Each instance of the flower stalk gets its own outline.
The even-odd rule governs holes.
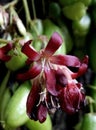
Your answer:
[[[27,0],[22,0],[25,12],[26,20],[27,28],[31,20],[31,17],[29,9]]]

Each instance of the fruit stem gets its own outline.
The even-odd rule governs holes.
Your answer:
[[[33,15],[34,19],[36,19],[36,11],[35,7],[34,0],[30,0],[33,1],[30,3],[32,3]]]
[[[27,28],[31,20],[31,17],[29,9],[27,0],[22,0],[25,12],[26,20],[26,22]]]

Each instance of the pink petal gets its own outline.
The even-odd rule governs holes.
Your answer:
[[[5,61],[11,60],[9,59],[12,57],[7,55],[7,54],[12,48],[12,43],[8,43],[8,44],[4,46],[1,48],[0,49],[0,60]]]
[[[24,81],[27,80],[32,79],[39,75],[41,71],[42,67],[41,64],[36,64],[30,68],[27,72],[20,74],[17,75],[17,79],[20,80]]]
[[[28,96],[26,105],[27,107],[27,113],[30,118],[32,119],[35,117],[32,117],[32,112],[34,114],[33,111],[34,113],[34,108],[35,108],[39,100],[40,96],[39,94],[41,90],[39,89],[41,89],[39,85],[38,80],[37,80],[33,81],[33,83],[32,88]],[[38,114],[34,115],[35,116],[38,116],[36,115]]]
[[[89,60],[88,56],[85,56],[82,62],[80,67],[79,68],[78,72],[77,73],[73,73],[72,76],[74,78],[76,78],[82,75],[87,71],[88,65],[88,58]]]
[[[30,60],[33,61],[37,61],[40,57],[39,53],[31,46],[30,45],[32,41],[33,40],[28,40],[30,41],[26,42],[22,48],[22,52],[27,55]]]
[[[46,84],[47,89],[49,92],[50,93],[55,96],[56,96],[58,92],[56,90],[56,84],[55,73],[52,69],[48,68],[45,68],[44,73],[45,71]]]
[[[37,116],[40,123],[42,123],[46,120],[47,114],[47,109],[45,105],[41,104],[40,105],[38,109],[38,115]]]
[[[11,58],[11,56],[5,55],[0,55],[0,60],[5,61],[9,61]]]
[[[53,34],[48,43],[46,47],[44,52],[47,57],[49,57],[54,54],[59,47],[60,47],[63,42],[63,41],[60,35],[56,32],[54,33]]]
[[[1,48],[0,47],[0,52],[5,53],[9,53],[7,52],[11,50],[13,46],[12,43],[8,43],[8,44],[4,46]]]
[[[62,70],[63,69],[59,69],[55,71],[56,83],[56,87],[57,85],[57,84],[62,87],[65,87],[67,85],[68,81]]]
[[[56,56],[52,56],[50,59],[51,62],[55,64],[63,65],[71,67],[80,67],[80,61],[77,57],[69,55],[54,55]]]
[[[88,67],[88,56],[85,56],[80,67],[78,72],[78,76],[80,76],[85,73]]]

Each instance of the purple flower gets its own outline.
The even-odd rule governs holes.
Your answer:
[[[88,62],[88,58],[86,55],[83,61],[81,63],[80,61],[77,57],[69,55],[65,55],[59,54],[61,55],[56,55],[54,54],[57,50],[62,44],[63,42],[61,36],[56,32],[55,32],[50,39],[46,47],[38,52],[31,46],[31,41],[26,42],[22,48],[22,52],[28,56],[27,63],[28,65],[29,63],[30,67],[28,71],[22,74],[18,74],[17,78],[22,81],[31,79],[32,83],[32,88],[29,94],[27,101],[27,113],[30,118],[35,120],[39,120],[40,122],[44,122],[46,118],[47,114],[47,111],[49,111],[53,112],[60,107],[67,112],[67,102],[65,106],[63,105],[65,104],[61,102],[64,100],[65,100],[65,95],[67,95],[67,89],[69,88],[71,92],[72,89],[74,90],[74,97],[73,95],[74,98],[76,93],[76,99],[78,97],[78,99],[76,103],[76,106],[74,105],[70,105],[74,108],[79,109],[79,104],[81,103],[77,103],[78,102],[82,101],[81,100],[78,96],[80,96],[80,92],[79,92],[81,88],[77,87],[78,85],[76,84],[80,84],[74,79],[86,72]],[[78,70],[76,73],[72,72],[69,68],[71,67],[79,69]],[[74,83],[74,85],[72,84],[72,88],[71,88],[70,82],[71,83]],[[74,87],[75,85],[74,89],[73,89],[73,85]],[[69,86],[70,86],[70,87],[66,87]],[[79,93],[78,95],[77,92]],[[82,99],[83,102],[83,97]],[[78,108],[77,105],[77,104],[78,104]]]
[[[8,44],[0,48],[0,60],[2,61],[6,61],[10,60],[11,57],[8,55],[6,54],[12,49],[12,45],[13,44],[9,43]]]

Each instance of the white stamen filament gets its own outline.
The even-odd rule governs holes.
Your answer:
[[[44,57],[41,62],[42,62],[42,71],[44,71],[44,68],[46,59]]]
[[[44,91],[40,92],[39,95],[40,93],[40,98],[39,103],[35,106],[39,106],[41,102],[43,102],[46,98],[46,89],[45,87]]]
[[[50,96],[52,105],[55,109],[56,106],[53,101],[52,96]]]

